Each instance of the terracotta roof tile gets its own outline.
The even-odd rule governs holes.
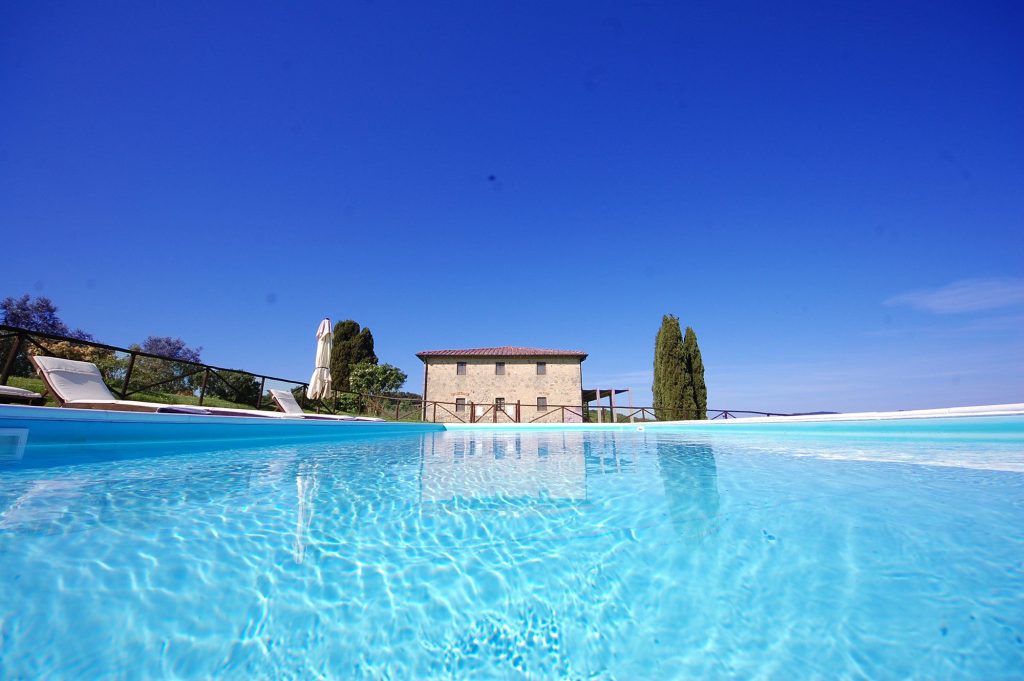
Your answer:
[[[418,352],[416,356],[422,359],[428,357],[526,357],[549,356],[576,357],[586,358],[588,353],[581,351],[509,346],[483,348],[431,350]]]

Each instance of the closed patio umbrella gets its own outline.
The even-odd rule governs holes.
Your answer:
[[[325,399],[331,397],[331,376],[329,367],[332,345],[332,337],[331,326],[329,318],[324,318],[317,329],[317,346],[315,368],[310,380],[306,393],[308,399]]]

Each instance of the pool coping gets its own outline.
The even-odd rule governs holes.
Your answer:
[[[858,421],[883,421],[917,419],[1024,415],[1024,403],[897,411],[804,415],[705,420],[647,421],[608,423],[472,423],[444,423],[445,430],[545,430],[550,429],[593,430],[622,430],[676,428],[689,426],[732,428],[741,428],[746,425],[843,422]]]
[[[142,412],[12,405],[0,405],[0,428],[9,438],[24,430],[30,446],[88,446],[132,443],[137,444],[176,442],[213,442],[329,440],[365,435],[443,432],[442,424],[383,421],[341,421],[284,417],[275,418]]]
[[[844,414],[767,417],[737,419],[620,423],[486,423],[464,424],[383,421],[330,421],[295,418],[257,418],[230,416],[154,413],[9,405],[0,405],[0,427],[6,440],[19,440],[22,444],[13,448],[22,450],[26,444],[86,447],[96,445],[183,442],[273,442],[347,439],[353,437],[441,432],[502,431],[506,432],[567,431],[613,432],[617,431],[736,432],[783,428],[788,425],[854,422],[885,422],[898,429],[898,421],[1024,415],[1024,403],[890,412],[864,412]]]

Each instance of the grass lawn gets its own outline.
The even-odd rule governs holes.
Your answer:
[[[199,398],[194,395],[182,395],[170,393],[152,392],[145,391],[131,394],[126,399],[137,401],[176,404],[199,405]],[[45,392],[45,386],[42,380],[35,378],[19,377],[11,376],[8,380],[8,385],[26,389],[41,393]],[[254,409],[253,405],[234,402],[213,396],[207,396],[204,400],[204,406],[246,409]],[[46,397],[46,406],[59,406],[52,396],[47,393]],[[273,405],[265,402],[261,409],[269,411],[274,411]]]

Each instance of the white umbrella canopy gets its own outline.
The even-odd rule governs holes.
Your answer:
[[[329,318],[324,318],[317,329],[317,346],[315,368],[310,380],[306,393],[308,399],[325,399],[332,396],[331,385],[330,360],[332,345],[332,337],[331,326]]]

